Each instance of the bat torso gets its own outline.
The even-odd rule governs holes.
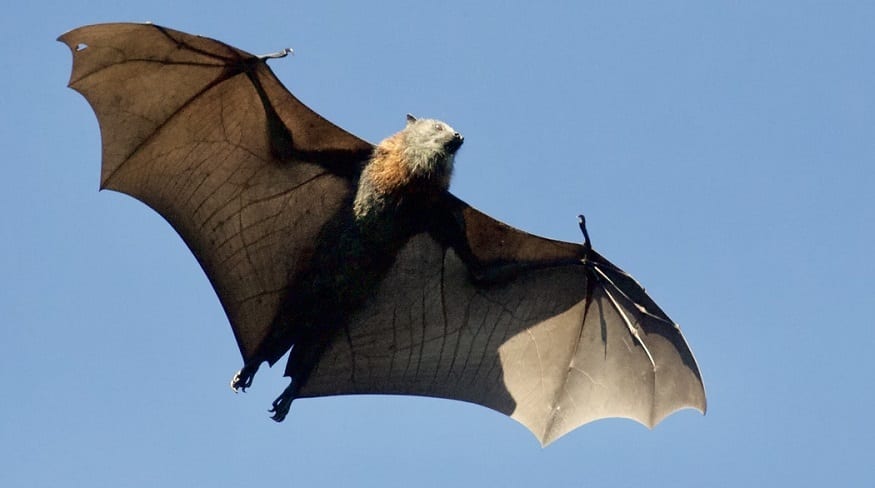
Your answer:
[[[380,283],[403,245],[414,235],[427,230],[436,206],[449,184],[454,154],[461,143],[461,136],[444,123],[428,119],[409,121],[405,129],[380,143],[358,178],[355,198],[338,213],[320,232],[308,267],[294,279],[288,298],[284,302],[281,321],[274,326],[275,333],[264,342],[270,352],[266,360],[273,362],[293,346],[286,373],[293,378],[301,379],[317,359],[323,346],[343,327],[349,314],[362,305]]]

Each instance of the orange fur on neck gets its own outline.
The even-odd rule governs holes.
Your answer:
[[[374,188],[378,193],[386,195],[402,191],[411,183],[411,172],[404,160],[403,147],[403,135],[399,133],[386,139],[377,146],[367,171]]]

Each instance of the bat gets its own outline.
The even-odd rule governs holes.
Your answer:
[[[59,37],[74,54],[70,87],[83,95],[96,113],[102,138],[101,186],[140,199],[166,219],[192,251],[218,295],[242,355],[243,366],[231,381],[235,391],[249,388],[261,363],[274,364],[289,352],[285,373],[291,382],[272,405],[273,419],[283,421],[294,399],[347,394],[406,394],[461,400],[490,408],[523,423],[544,446],[589,421],[607,417],[628,417],[651,428],[677,409],[692,408],[705,413],[706,401],[700,370],[678,326],[660,309],[633,278],[593,249],[583,218],[579,220],[583,244],[549,240],[517,230],[474,209],[448,191],[453,164],[464,138],[445,122],[408,116],[404,129],[374,146],[334,125],[291,95],[266,64],[289,51],[258,57],[218,41],[154,25],[118,23],[80,27]]]

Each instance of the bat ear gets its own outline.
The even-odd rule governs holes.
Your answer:
[[[405,115],[407,116],[406,117],[407,125],[409,125],[417,121],[416,117],[409,113]]]

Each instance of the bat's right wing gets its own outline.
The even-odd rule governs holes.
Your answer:
[[[545,445],[581,425],[605,417],[628,417],[650,427],[680,408],[706,409],[705,393],[698,367],[677,325],[660,310],[636,281],[593,251],[586,251],[583,246],[540,238],[509,227],[450,197],[450,212],[460,226],[462,241],[435,232],[418,234],[401,250],[389,274],[370,301],[336,337],[301,392],[300,397],[360,393],[408,394],[463,400],[492,408],[521,422]],[[489,277],[484,280],[472,279],[472,274]]]
[[[129,194],[153,208],[173,226],[197,258],[214,287],[229,318],[245,362],[275,361],[288,347],[270,340],[287,292],[307,265],[321,230],[352,199],[354,177],[372,152],[372,146],[323,119],[288,92],[268,67],[264,59],[217,41],[150,24],[104,24],[78,28],[59,37],[74,52],[70,86],[86,98],[98,116],[103,144],[101,187]]]

